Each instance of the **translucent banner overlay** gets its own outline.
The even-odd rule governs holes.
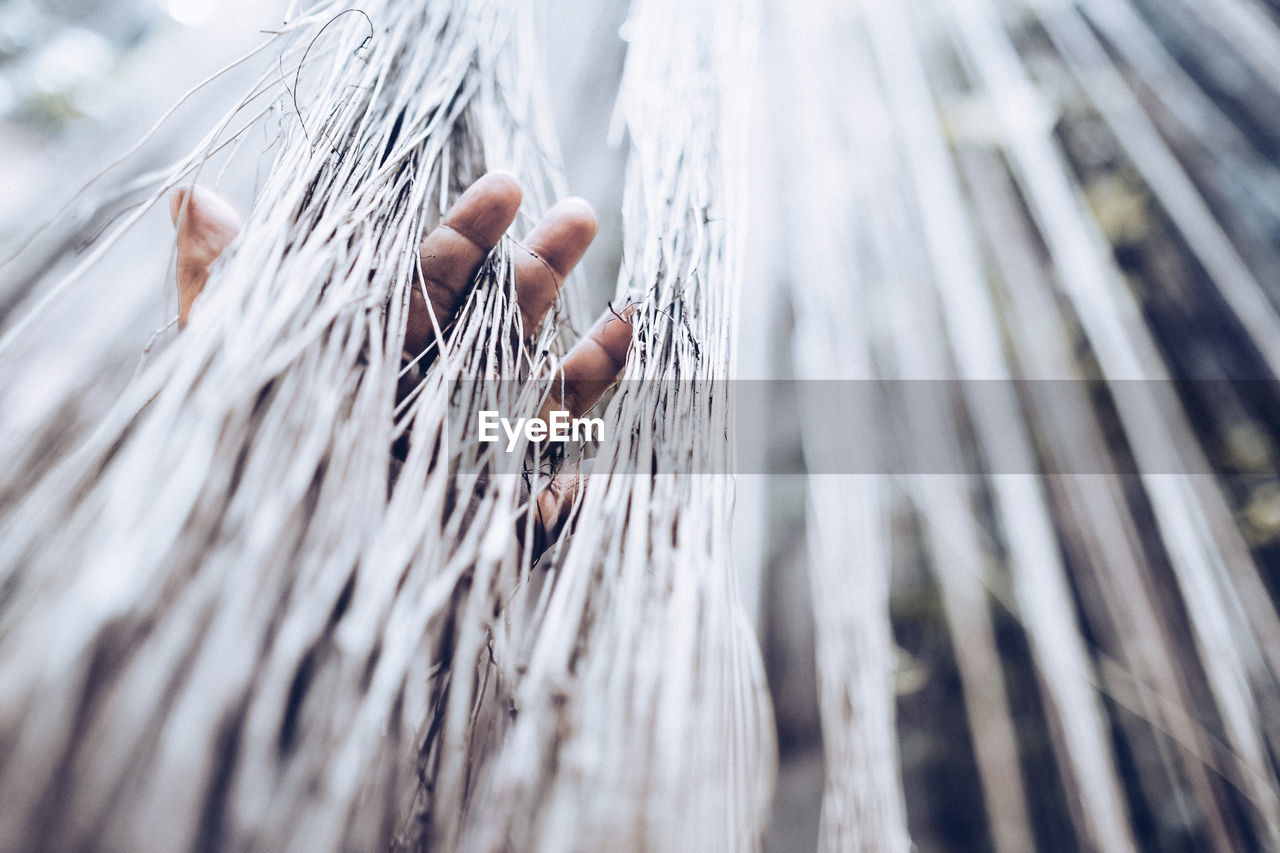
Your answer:
[[[746,380],[629,382],[621,384],[587,412],[574,411],[574,389],[546,381],[537,386],[497,380],[462,380],[449,384],[448,433],[451,465],[458,473],[515,473],[596,459],[595,470],[644,475],[681,474],[1207,474],[1276,475],[1280,435],[1280,383],[1270,380],[1121,381],[1108,383],[1070,380]]]

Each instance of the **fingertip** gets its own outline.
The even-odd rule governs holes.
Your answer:
[[[170,207],[171,219],[176,227],[179,223],[185,203],[185,213],[186,224],[183,228],[184,234],[189,228],[198,233],[208,232],[229,239],[241,229],[242,219],[232,204],[213,191],[195,185],[192,189],[182,188],[175,189],[170,198]]]
[[[473,188],[482,187],[487,191],[504,195],[513,201],[517,207],[522,199],[523,190],[518,178],[514,173],[508,170],[498,169],[489,171],[473,184]]]
[[[553,289],[557,289],[583,256],[597,233],[598,225],[595,213],[591,205],[582,198],[572,197],[560,201],[550,208],[542,219],[527,236],[523,246],[542,263],[549,264],[559,280],[553,283]]]
[[[598,221],[593,208],[586,200],[579,197],[570,197],[559,202],[548,212],[547,221],[555,223],[555,228],[566,242],[584,251],[594,238],[598,230]]]
[[[215,229],[221,233],[229,233],[233,235],[239,231],[242,223],[240,215],[230,202],[215,192],[202,187],[197,186],[193,188],[189,209],[197,218],[198,224]]]
[[[494,171],[485,174],[465,191],[446,215],[445,223],[480,247],[487,250],[497,243],[514,220],[522,200],[522,189],[515,175],[506,171]]]
[[[573,347],[563,362],[562,374],[566,387],[563,402],[575,416],[580,416],[597,403],[605,392],[615,383],[626,366],[633,338],[633,330],[630,320],[635,305],[629,305],[619,312],[609,308],[590,330],[585,338]]]
[[[597,342],[608,356],[616,370],[620,371],[625,365],[632,344],[633,334],[631,319],[637,306],[633,303],[623,307],[620,311],[608,310],[603,317],[599,330],[594,336]]]

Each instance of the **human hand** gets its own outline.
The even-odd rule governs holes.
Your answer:
[[[425,350],[436,337],[431,312],[442,329],[448,326],[465,303],[480,265],[514,222],[523,194],[516,177],[507,172],[490,172],[475,182],[446,213],[438,226],[422,239],[420,280],[411,293],[405,340],[405,354],[412,359]],[[561,286],[586,251],[597,230],[595,214],[585,201],[571,197],[554,205],[517,247],[514,259],[517,301],[525,330],[532,335],[554,304]],[[186,325],[196,301],[208,281],[211,266],[239,233],[242,221],[230,204],[212,192],[198,187],[193,193],[181,188],[171,196],[170,213],[177,228],[177,278],[180,326]],[[562,390],[561,406],[575,418],[587,413],[614,382],[626,361],[632,337],[628,310],[620,313],[607,311],[565,358],[555,387]],[[529,508],[534,515],[535,556],[560,535],[582,479],[577,473],[560,475],[534,497]]]

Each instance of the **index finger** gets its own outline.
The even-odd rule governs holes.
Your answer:
[[[425,348],[435,336],[431,313],[442,327],[450,322],[462,304],[479,267],[514,220],[522,198],[522,192],[516,176],[504,171],[494,171],[484,175],[464,192],[446,213],[439,225],[423,239],[420,250],[422,283],[426,299],[417,287],[412,293],[405,342],[406,350],[416,353]]]

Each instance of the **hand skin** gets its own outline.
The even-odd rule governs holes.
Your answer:
[[[506,171],[489,172],[468,188],[421,243],[421,287],[412,289],[404,349],[411,358],[421,353],[435,337],[431,310],[442,328],[448,326],[464,303],[480,265],[514,222],[523,194],[517,178]],[[536,330],[554,303],[560,288],[585,252],[598,230],[595,215],[587,201],[570,197],[555,204],[517,247],[515,263],[517,301],[526,331]],[[241,230],[241,220],[231,205],[210,191],[199,188],[175,190],[170,200],[170,214],[177,228],[177,275],[180,327],[184,327],[208,279],[211,266]],[[562,363],[564,398],[561,405],[575,418],[586,413],[615,381],[626,361],[632,338],[630,307],[620,314],[607,310]],[[578,474],[561,474],[533,499],[535,558],[561,534],[582,479]]]

